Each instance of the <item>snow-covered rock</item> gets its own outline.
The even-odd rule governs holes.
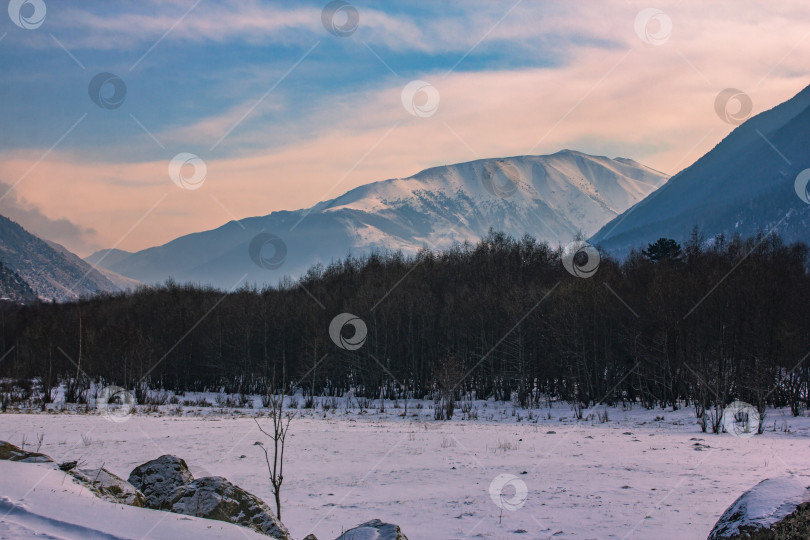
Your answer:
[[[51,464],[36,464],[20,462],[0,461],[0,538],[19,540],[59,539],[64,540],[114,540],[147,538],[161,540],[191,539],[196,540],[220,540],[224,538],[244,540],[259,540],[266,537],[253,531],[231,524],[113,503],[100,499],[83,485],[74,481],[70,475]]]
[[[335,540],[407,540],[407,538],[401,531],[399,526],[389,523],[385,523],[378,519],[374,519],[347,531]]]
[[[27,463],[53,463],[53,460],[47,455],[35,452],[27,452],[12,444],[5,441],[0,441],[0,460],[17,461]]]
[[[285,526],[275,517],[271,509],[260,499],[221,477],[205,477],[176,488],[166,500],[163,506],[170,511],[176,513],[232,523],[251,528],[258,532],[280,540],[289,540],[289,533]]]
[[[190,483],[194,479],[184,460],[172,455],[164,455],[156,459],[143,464],[133,469],[128,478],[129,483],[142,492],[146,500],[146,507],[153,509],[163,509],[167,498],[175,489]]]
[[[136,488],[131,484],[103,468],[97,469],[73,469],[68,472],[75,479],[84,485],[99,497],[111,502],[143,508],[147,506],[145,496]]]
[[[810,481],[789,477],[763,480],[738,498],[722,515],[709,535],[708,540],[754,539],[759,540],[782,540],[810,538],[810,491],[807,487]]]

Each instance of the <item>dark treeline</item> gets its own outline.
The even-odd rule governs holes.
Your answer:
[[[623,263],[604,256],[596,274],[587,280],[570,275],[560,263],[561,253],[528,237],[518,240],[494,232],[477,245],[465,245],[440,253],[424,251],[413,257],[391,254],[348,259],[311,270],[301,280],[262,290],[246,288],[230,293],[172,283],[127,294],[103,296],[62,304],[5,305],[0,311],[0,349],[9,355],[0,363],[0,377],[41,378],[46,389],[63,382],[78,399],[91,379],[130,388],[263,393],[275,380],[319,395],[343,395],[350,389],[367,397],[424,397],[439,392],[456,400],[476,398],[514,399],[529,407],[549,398],[568,400],[577,408],[628,401],[648,406],[691,406],[711,412],[738,398],[758,406],[791,406],[796,414],[807,405],[810,362],[801,362],[810,349],[810,279],[807,272],[808,248],[804,245],[786,245],[775,235],[746,240],[717,238],[709,247],[696,235],[683,247],[665,242],[631,254]],[[330,339],[328,328],[334,316],[347,312],[359,316],[369,329],[366,343],[356,351],[343,350]]]

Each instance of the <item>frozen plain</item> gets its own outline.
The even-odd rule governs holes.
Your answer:
[[[471,538],[491,539],[600,538],[705,538],[722,512],[744,491],[765,478],[789,475],[810,478],[810,417],[792,417],[788,410],[769,410],[765,418],[766,433],[749,438],[702,433],[692,408],[673,410],[612,407],[595,409],[608,412],[609,420],[602,423],[595,417],[577,421],[566,402],[527,411],[504,403],[476,402],[479,419],[434,421],[427,400],[419,410],[410,402],[407,417],[389,401],[384,412],[374,409],[297,410],[286,449],[282,519],[295,539],[314,533],[320,540],[332,540],[345,530],[374,518],[396,523],[411,540]],[[261,451],[253,443],[263,440],[252,417],[267,425],[270,421],[262,410],[163,406],[158,413],[137,412],[116,423],[101,414],[51,413],[9,413],[0,415],[0,439],[19,445],[25,436],[29,448],[43,434],[42,451],[58,462],[79,459],[88,467],[104,467],[125,479],[135,466],[166,453],[185,458],[195,476],[220,475],[271,503],[272,497]],[[6,473],[0,476],[0,495],[42,516],[51,511],[45,482],[21,502],[20,479]],[[504,474],[513,475],[526,486],[525,500],[514,497],[514,482],[505,488],[503,498],[516,501],[521,508],[502,510],[489,495],[493,479]],[[115,537],[142,538],[143,532],[127,529],[127,520],[122,519]],[[175,538],[176,533],[161,525],[148,532],[147,538]],[[29,484],[34,485],[41,471],[26,464]],[[14,538],[3,519],[0,512],[0,538]],[[31,537],[74,538],[70,534]],[[200,525],[188,520],[189,532]],[[164,526],[177,526],[173,516]]]

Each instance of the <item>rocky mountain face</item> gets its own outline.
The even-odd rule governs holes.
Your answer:
[[[28,232],[18,224],[0,215],[0,261],[3,269],[0,273],[0,286],[6,291],[3,295],[17,301],[28,301],[36,297],[48,300],[64,301],[105,292],[116,292],[123,289],[89,264],[60,245],[46,241]]]

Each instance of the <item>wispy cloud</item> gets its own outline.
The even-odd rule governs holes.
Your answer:
[[[661,2],[674,23],[670,41],[658,47],[645,46],[632,31],[638,7],[624,0],[591,2],[523,2],[497,27],[492,26],[514,3],[473,1],[447,7],[438,2],[413,7],[379,2],[359,7],[362,27],[348,40],[326,35],[320,20],[320,4],[287,7],[250,0],[238,2],[203,2],[166,39],[138,73],[127,79],[131,93],[120,115],[95,116],[71,141],[94,135],[91,145],[62,148],[39,165],[17,192],[29,206],[54,219],[67,216],[90,238],[109,246],[160,196],[170,194],[121,248],[136,249],[165,242],[179,235],[217,226],[230,219],[310,206],[349,170],[340,190],[382,179],[407,176],[431,166],[491,156],[549,153],[564,148],[633,159],[672,174],[705,153],[733,128],[714,115],[714,97],[727,86],[749,92],[757,113],[784,101],[810,83],[807,8],[804,3]],[[127,67],[189,8],[190,2],[175,0],[100,10],[84,6],[49,11],[55,34],[66,47],[97,47]],[[196,193],[179,190],[168,179],[167,162],[179,151],[194,151],[207,162],[208,178]],[[415,77],[433,83],[442,97],[437,114],[430,118],[414,118],[401,106],[401,89]],[[212,153],[205,153],[318,38],[324,43]],[[34,113],[25,116],[25,124],[10,122],[9,142],[33,130],[48,133],[53,96],[33,94]],[[0,152],[0,178],[18,178],[42,152],[32,148]],[[90,72],[104,64],[88,49],[75,51]],[[33,63],[14,65],[15,77],[39,76]],[[453,74],[444,75],[484,34],[486,38]],[[159,147],[126,113],[132,113],[166,148]],[[69,108],[71,115],[92,106],[86,99]],[[79,69],[58,49],[64,69]],[[351,167],[372,148],[359,167]],[[41,43],[57,47],[48,36]]]

